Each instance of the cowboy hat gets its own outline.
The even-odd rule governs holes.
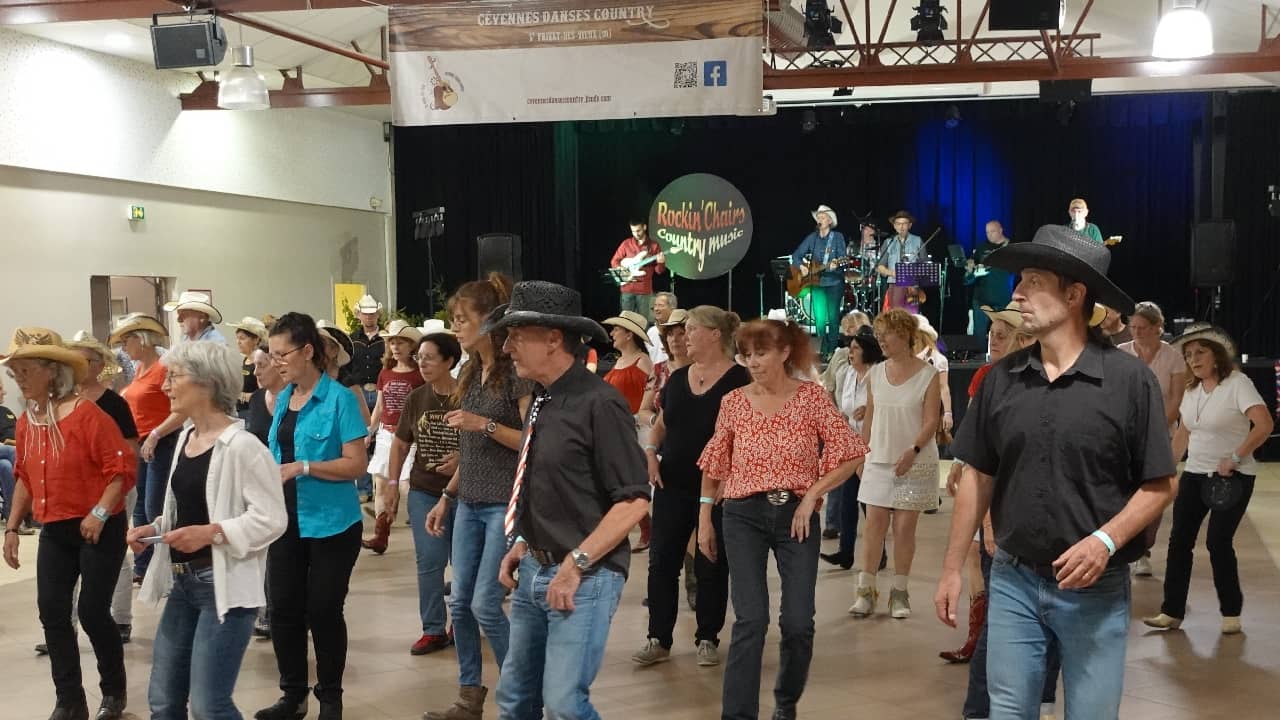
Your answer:
[[[577,291],[561,285],[544,281],[523,281],[515,284],[509,303],[496,309],[482,328],[482,333],[489,334],[502,328],[524,326],[544,327],[563,330],[567,336],[588,338],[597,342],[606,343],[610,340],[608,334],[600,324],[581,315],[581,294]]]
[[[95,351],[101,356],[104,367],[104,372],[113,372],[119,370],[119,364],[114,352],[108,346],[101,342],[88,331],[80,330],[75,333],[72,340],[65,343],[67,347],[74,349],[82,348]]]
[[[890,217],[889,220],[890,224],[900,218],[906,219],[910,224],[915,224],[916,220],[907,210],[900,210]]]
[[[435,318],[430,318],[425,320],[422,326],[418,328],[423,337],[433,334],[445,334],[454,335],[453,331],[447,328],[443,320]]]
[[[66,346],[59,334],[49,329],[37,327],[20,327],[14,331],[7,354],[0,357],[0,365],[8,365],[12,360],[27,359],[43,359],[69,366],[72,370],[75,383],[80,384],[87,375],[88,363],[80,353]]]
[[[385,339],[401,338],[416,343],[421,340],[422,335],[418,328],[403,319],[396,319],[391,321],[386,330],[379,331],[378,335]]]
[[[377,301],[369,294],[365,294],[360,298],[355,307],[356,313],[376,313],[383,309],[383,304]]]
[[[237,323],[227,323],[228,327],[238,330],[257,337],[264,342],[268,338],[268,329],[265,323],[261,320],[250,316],[246,316]]]
[[[330,324],[324,319],[316,321],[316,328],[322,332],[321,337],[335,343],[339,349],[337,361],[339,367],[345,366],[351,362],[351,354],[353,350],[353,344],[349,336],[339,328]]]
[[[917,323],[918,331],[930,337],[935,344],[938,338],[938,332],[933,327],[927,316],[921,314],[914,316]]]
[[[1105,305],[1096,301],[1087,325],[1090,327],[1100,327],[1105,320],[1107,315],[1112,310]]]
[[[1197,322],[1188,326],[1181,335],[1172,340],[1170,344],[1181,352],[1185,344],[1192,341],[1217,344],[1225,350],[1227,356],[1234,359],[1236,355],[1236,350],[1233,340],[1223,329],[1205,322]]]
[[[1065,226],[1046,225],[1039,228],[1031,242],[1012,243],[990,254],[985,265],[1017,273],[1028,268],[1047,270],[1084,284],[1090,291],[1095,301],[1106,305],[1125,315],[1132,314],[1135,302],[1106,276],[1112,255],[1109,249],[1082,236]]]
[[[162,308],[167,312],[189,310],[205,314],[213,324],[220,324],[223,320],[221,313],[212,305],[210,296],[205,293],[190,291],[183,291],[177,300],[167,302]]]
[[[836,213],[828,206],[824,204],[820,204],[816,210],[813,210],[811,214],[816,223],[818,214],[827,214],[831,221],[831,227],[833,228],[838,225],[838,219]]]
[[[1016,329],[1019,329],[1022,324],[1022,320],[1019,303],[1015,302],[1010,302],[1002,309],[998,310],[989,305],[982,305],[980,309],[991,321],[1002,320]]]
[[[670,314],[667,321],[663,323],[658,323],[659,326],[664,327],[669,327],[683,325],[687,322],[689,316],[687,310],[683,309],[673,309]]]
[[[135,332],[144,331],[155,333],[163,337],[168,338],[168,329],[155,318],[140,312],[128,314],[118,321],[115,328],[108,339],[108,344],[115,345],[121,343],[125,335]]]
[[[603,325],[617,326],[634,334],[642,340],[642,345],[646,346],[650,344],[647,334],[648,323],[644,316],[636,312],[623,310],[618,316],[612,317],[602,321]]]

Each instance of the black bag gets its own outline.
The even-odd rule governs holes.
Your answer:
[[[1235,476],[1223,476],[1215,472],[1207,477],[1201,487],[1201,500],[1213,510],[1226,510],[1238,503],[1243,494],[1243,483],[1239,482]]]

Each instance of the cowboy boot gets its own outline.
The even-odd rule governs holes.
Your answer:
[[[967,640],[961,648],[950,651],[939,652],[940,657],[950,663],[965,663],[969,662],[974,652],[981,631],[985,623],[987,606],[987,594],[983,592],[975,596],[971,603],[971,607]]]
[[[459,697],[454,704],[444,711],[433,711],[423,714],[423,720],[481,720],[483,712],[484,701],[487,694],[487,688],[478,686],[461,686],[459,693]]]
[[[384,511],[378,514],[375,523],[375,532],[373,537],[363,540],[362,544],[365,548],[373,550],[377,554],[382,555],[387,549],[392,519],[388,512]]]

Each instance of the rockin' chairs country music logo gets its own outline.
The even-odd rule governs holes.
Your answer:
[[[422,87],[422,102],[427,109],[443,111],[453,107],[461,100],[461,94],[465,89],[459,77],[451,72],[441,73],[437,65],[437,58],[429,55],[428,60],[432,73],[429,83],[424,83]]]
[[[665,252],[666,267],[676,276],[691,279],[707,279],[721,276],[733,269],[746,254],[753,232],[753,222],[750,209],[744,197],[736,187],[719,176],[698,173],[683,176],[668,184],[658,195],[650,211],[649,231]]]

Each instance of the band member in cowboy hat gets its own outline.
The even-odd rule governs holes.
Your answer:
[[[845,258],[847,252],[845,236],[834,229],[838,223],[837,214],[825,203],[810,213],[817,224],[816,228],[804,238],[791,257],[791,265],[803,275],[808,275],[810,268],[807,262],[817,263],[821,265],[818,285],[811,290],[810,295],[816,328],[821,341],[821,352],[824,358],[829,357],[838,345],[840,309],[844,291],[844,271],[835,267]]]
[[[211,341],[227,344],[226,339],[215,326],[223,321],[221,313],[212,305],[210,296],[205,293],[193,291],[183,291],[177,300],[166,303],[162,308],[167,312],[176,312],[182,340],[199,341]]]
[[[907,210],[900,210],[889,218],[895,234],[882,244],[882,252],[876,268],[877,273],[886,278],[894,286],[889,289],[887,301],[888,307],[908,309],[909,312],[918,313],[918,306],[910,307],[908,301],[908,286],[896,284],[896,269],[899,262],[919,262],[923,255],[923,242],[919,236],[909,232],[916,220]]]
[[[1040,706],[1046,644],[1058,639],[1069,717],[1116,718],[1120,712],[1130,611],[1129,564],[1145,552],[1144,530],[1159,517],[1175,496],[1175,468],[1159,383],[1142,361],[1115,348],[1088,327],[1096,301],[1131,314],[1135,303],[1106,276],[1111,252],[1067,227],[1041,226],[1031,243],[1012,244],[989,255],[988,265],[1022,274],[1011,299],[1018,303],[1023,329],[1037,341],[997,362],[980,385],[950,451],[965,464],[958,486],[948,550],[935,602],[939,619],[955,627],[964,558],[983,515],[990,506],[997,545],[988,593],[988,683],[992,717],[1032,717]]]
[[[531,404],[504,528],[514,544],[501,563],[500,579],[512,592],[510,642],[496,696],[501,717],[522,718],[545,712],[548,717],[597,718],[588,693],[602,661],[611,620],[619,602],[629,565],[628,532],[649,509],[649,490],[645,459],[635,439],[633,417],[615,390],[575,360],[575,353],[584,336],[601,343],[608,339],[602,326],[582,316],[579,292],[550,282],[528,281],[516,285],[508,308],[485,329],[510,329],[502,349],[510,355],[518,375],[545,388]],[[512,575],[519,567],[519,583]]]

